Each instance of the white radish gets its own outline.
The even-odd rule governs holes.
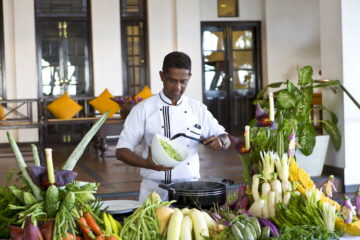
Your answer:
[[[195,239],[198,240],[202,240],[204,236],[205,237],[208,237],[209,235],[209,230],[208,230],[206,222],[203,216],[200,211],[196,209],[192,209],[190,215],[194,227]]]
[[[283,203],[286,205],[288,205],[289,202],[291,197],[291,192],[289,191],[284,194]]]
[[[188,215],[190,214],[190,209],[188,208],[185,208],[181,209],[181,212],[185,215],[183,216]]]
[[[282,192],[284,193],[288,191],[291,191],[291,183],[287,180],[282,180],[281,185],[282,183]]]
[[[276,203],[281,202],[282,202],[282,188],[281,183],[278,179],[274,179],[271,183],[271,188],[275,193],[275,201]]]
[[[204,219],[206,222],[208,228],[211,229],[216,229],[217,227],[217,223],[215,221],[207,212],[201,211],[201,215],[202,214]]]
[[[181,225],[180,240],[191,240],[192,238],[192,232],[193,224],[190,216],[188,215],[186,215],[183,219]]]
[[[176,209],[175,207],[174,212],[171,216],[168,226],[167,236],[167,240],[178,240],[180,237],[181,228],[181,224],[183,220],[183,214],[177,207]]]
[[[256,201],[260,199],[259,192],[258,193],[259,185],[259,177],[256,173],[254,176],[253,174],[252,181],[252,195],[254,199],[254,201]]]
[[[266,218],[270,217],[269,216],[268,200],[267,202],[267,200],[269,192],[271,191],[271,187],[269,183],[268,182],[264,182],[262,185],[262,199],[266,200],[265,201],[264,206],[262,209],[262,216]]]
[[[264,207],[265,201],[265,200],[260,198],[260,199],[256,201],[250,206],[249,211],[248,209],[249,214],[253,215],[257,217],[261,217],[262,215],[262,208]]]
[[[276,195],[274,191],[270,191],[268,195],[268,199],[267,203],[268,201],[269,217],[271,217],[272,218],[276,216],[276,212],[275,199],[275,195]]]

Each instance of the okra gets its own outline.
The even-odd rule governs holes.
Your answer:
[[[72,153],[65,163],[62,168],[64,170],[68,170],[72,171],[74,168],[77,162],[83,153],[86,147],[90,141],[100,128],[107,118],[108,112],[106,112],[91,128],[83,138],[81,141],[73,151]]]
[[[26,169],[26,164],[20,151],[16,142],[10,133],[11,132],[7,132],[7,136],[10,144],[14,153],[16,159],[19,166],[20,172],[21,170],[22,175],[25,179],[31,188],[33,193],[35,197],[38,201],[42,200],[41,191],[39,187],[34,184],[28,173]]]
[[[35,166],[41,166],[40,160],[39,157],[37,148],[35,144],[31,144],[32,151],[34,160]]]

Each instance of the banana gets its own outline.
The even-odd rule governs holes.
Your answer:
[[[106,234],[110,235],[113,232],[111,224],[109,219],[106,213],[104,211],[103,215],[103,219],[105,227],[105,230]]]
[[[112,233],[115,233],[117,235],[119,234],[119,230],[114,218],[113,217],[111,214],[108,214],[108,218],[110,222],[112,230]]]

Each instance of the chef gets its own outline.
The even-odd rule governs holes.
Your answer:
[[[152,159],[151,150],[150,146],[156,133],[170,138],[179,132],[200,139],[204,139],[203,142],[207,148],[215,150],[224,150],[229,147],[230,141],[225,130],[212,115],[204,104],[198,101],[183,95],[189,83],[191,76],[191,60],[187,54],[180,52],[172,52],[165,56],[162,69],[159,73],[163,86],[163,90],[133,107],[125,122],[116,147],[116,158],[132,166],[140,167],[142,179],[140,191],[139,201],[143,202],[152,191],[156,191],[163,200],[167,200],[167,191],[157,187],[161,183],[168,184],[174,182],[195,181],[200,179],[198,146],[199,142],[185,137],[180,137],[173,140],[180,144],[185,145],[188,149],[188,157],[179,165],[174,168],[168,168],[154,163]],[[139,149],[138,145],[141,146],[139,154]]]

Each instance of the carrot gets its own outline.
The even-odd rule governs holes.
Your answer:
[[[96,222],[94,218],[91,214],[92,213],[87,212],[83,215],[86,220],[86,221],[88,225],[91,229],[96,235],[101,235],[102,233],[102,232],[100,228]]]
[[[109,238],[109,240],[118,240],[118,238],[113,235],[112,234]]]
[[[75,236],[74,235],[70,233],[67,233],[67,237],[65,236],[61,239],[64,240],[82,240],[82,237],[78,236],[73,237]]]
[[[105,236],[103,235],[99,235],[94,239],[97,240],[105,240]]]
[[[87,222],[85,218],[84,217],[80,217],[82,218],[79,218],[78,222],[82,232],[83,232],[83,233],[85,237],[88,236],[92,239],[96,238],[95,237],[92,231],[91,232],[91,228],[89,227]]]

